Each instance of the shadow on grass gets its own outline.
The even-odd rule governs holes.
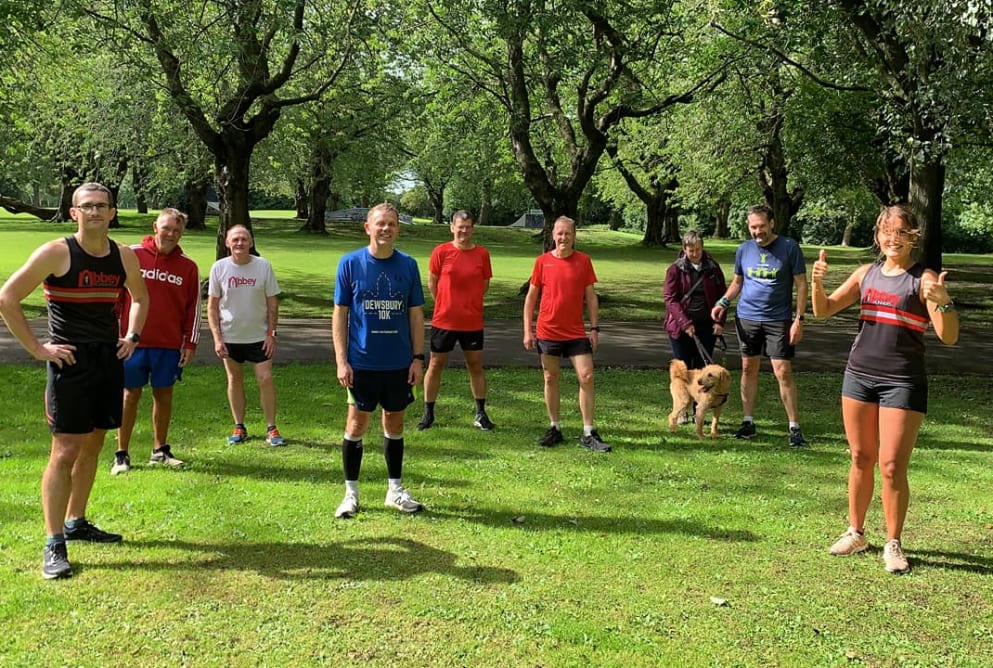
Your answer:
[[[615,516],[563,516],[544,513],[496,511],[486,513],[474,512],[449,512],[441,510],[430,510],[431,518],[455,519],[498,528],[516,527],[524,531],[569,530],[608,534],[679,534],[730,542],[755,542],[762,540],[759,536],[747,530],[710,526],[697,522],[676,519],[660,520],[640,518],[631,519]]]
[[[456,564],[456,555],[410,539],[383,537],[351,540],[328,544],[263,542],[196,543],[187,541],[152,540],[126,543],[129,548],[182,550],[197,554],[190,560],[153,560],[137,559],[133,561],[104,562],[98,567],[113,569],[170,570],[208,569],[222,571],[253,571],[268,577],[291,580],[404,580],[428,573],[436,573],[485,584],[511,584],[519,579],[517,573],[508,569],[477,565],[460,566]]]
[[[983,575],[993,574],[993,558],[985,557],[972,554],[926,550],[920,551],[911,549],[908,553],[913,566],[924,566],[939,569],[968,572]]]

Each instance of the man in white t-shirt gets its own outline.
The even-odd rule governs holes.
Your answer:
[[[245,442],[249,437],[244,423],[246,406],[243,364],[247,362],[253,365],[260,395],[260,401],[267,428],[266,442],[273,447],[286,444],[276,425],[276,396],[272,372],[272,362],[276,349],[279,287],[270,263],[265,259],[251,254],[253,239],[251,232],[243,225],[234,225],[227,232],[225,243],[231,255],[214,263],[210,272],[208,298],[208,321],[213,336],[215,353],[223,360],[227,376],[227,394],[235,427],[227,442],[234,444]]]

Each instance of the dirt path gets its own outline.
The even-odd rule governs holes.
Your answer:
[[[600,349],[594,359],[598,367],[663,368],[672,359],[668,340],[659,322],[602,322]],[[854,335],[854,323],[840,322],[829,323],[808,322],[793,366],[798,371],[843,371]],[[943,346],[930,331],[927,336],[928,371],[933,375],[987,375],[993,358],[993,340],[977,332],[964,330],[956,346]],[[333,358],[329,321],[309,319],[281,319],[279,327],[279,346],[276,357],[277,363],[331,362]],[[522,348],[520,320],[492,320],[487,323],[485,363],[489,367],[518,366],[539,367],[537,355]],[[0,363],[25,363],[31,360],[3,326],[0,330]],[[193,364],[220,364],[219,360],[213,353],[210,332],[205,326],[201,336],[201,345]],[[726,337],[728,345],[725,364],[732,369],[740,368],[737,340],[732,331]],[[30,321],[36,334],[44,337],[46,322],[42,318]],[[450,364],[456,366],[462,364],[458,351],[450,357]]]

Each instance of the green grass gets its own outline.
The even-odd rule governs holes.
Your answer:
[[[447,370],[435,429],[417,433],[418,404],[408,413],[406,484],[429,511],[404,517],[381,506],[385,482],[378,427],[370,430],[363,471],[362,512],[354,521],[332,520],[343,491],[339,447],[345,400],[328,365],[292,365],[276,369],[281,425],[290,447],[269,451],[258,438],[235,448],[223,443],[230,427],[220,368],[192,366],[178,390],[171,441],[188,466],[180,472],[142,467],[150,446],[149,405],[144,402],[132,450],[137,467],[126,476],[109,477],[113,446],[104,449],[89,515],[105,529],[126,533],[123,546],[70,545],[77,574],[68,581],[46,582],[39,575],[43,531],[37,489],[49,446],[40,406],[45,374],[37,364],[0,366],[0,406],[0,628],[0,665],[147,666],[349,665],[384,666],[988,666],[993,659],[993,615],[989,603],[993,558],[990,449],[993,445],[992,386],[933,378],[930,411],[911,465],[913,497],[904,540],[915,570],[902,578],[884,573],[878,548],[884,527],[877,499],[868,520],[872,552],[847,559],[829,557],[827,547],[845,527],[847,460],[838,410],[839,375],[800,374],[801,400],[809,448],[794,452],[785,445],[785,425],[771,373],[762,374],[756,439],[738,443],[727,436],[740,409],[734,397],[722,439],[710,442],[662,432],[667,390],[660,372],[605,369],[598,374],[598,423],[616,451],[597,457],[574,445],[578,422],[574,379],[563,376],[565,444],[549,451],[534,445],[545,425],[538,370],[490,370],[492,433],[473,430],[466,372]],[[248,427],[257,438],[263,426],[253,404]]]
[[[331,312],[335,271],[340,256],[368,242],[359,223],[330,223],[328,236],[314,236],[299,231],[300,221],[289,218],[289,212],[261,212],[266,216],[254,220],[259,251],[272,261],[282,289],[281,316],[328,318]],[[679,248],[645,248],[640,243],[640,235],[594,228],[579,231],[577,247],[592,256],[598,279],[597,289],[601,300],[601,317],[605,320],[662,321],[662,286],[666,269],[676,257]],[[518,293],[529,277],[541,244],[532,230],[479,227],[475,239],[490,250],[494,275],[486,301],[487,318],[520,318],[524,298]],[[993,256],[955,255],[945,255],[950,291],[960,306],[964,327],[993,326]],[[0,241],[5,251],[0,256],[0,280],[6,279],[39,244],[75,230],[74,224],[46,224],[26,216],[0,215]],[[448,226],[421,224],[402,227],[398,247],[417,258],[426,285],[429,255],[435,246],[451,238]],[[205,277],[215,256],[215,229],[202,232],[188,231],[181,244],[186,252],[196,260]],[[839,284],[859,263],[872,259],[869,249],[831,248],[828,256],[833,268],[828,287]],[[122,229],[112,231],[112,236],[123,242],[135,243],[150,230],[154,216],[122,212]],[[717,257],[729,278],[733,270],[734,251],[740,241],[707,240],[706,249]],[[25,303],[30,316],[43,313],[43,298],[39,290]],[[817,247],[804,247],[809,266],[817,256]],[[855,310],[839,316],[841,321],[855,317]],[[425,310],[430,317],[432,306],[430,297]]]

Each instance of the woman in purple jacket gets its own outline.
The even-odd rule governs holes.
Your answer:
[[[697,337],[708,354],[712,357],[717,337],[723,334],[725,314],[718,323],[711,318],[711,309],[726,290],[725,275],[714,258],[703,250],[703,240],[698,231],[690,230],[682,238],[682,250],[676,260],[667,270],[663,293],[666,312],[664,322],[671,344],[674,357],[684,361],[689,369],[702,368],[706,363],[692,337]]]

